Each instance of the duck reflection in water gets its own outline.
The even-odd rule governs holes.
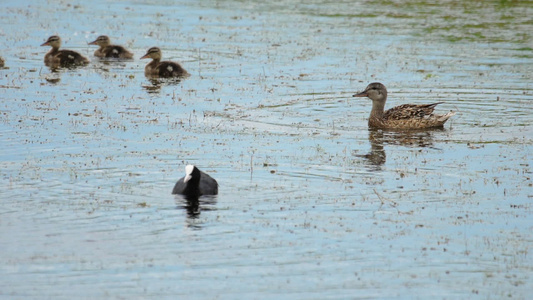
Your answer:
[[[414,130],[393,130],[373,129],[369,129],[369,137],[368,137],[371,147],[370,152],[366,154],[357,156],[364,158],[371,167],[372,165],[371,171],[380,171],[382,166],[386,161],[386,153],[383,145],[393,145],[411,147],[419,147],[423,148],[427,147],[434,148],[433,136],[435,132],[443,132],[446,130],[442,128],[434,128],[436,129]]]
[[[179,179],[176,183],[171,194],[182,195],[183,197],[181,200],[182,203],[178,204],[178,208],[184,208],[187,210],[189,217],[197,217],[200,213],[200,207],[208,208],[210,206],[216,204],[216,196],[218,193],[218,185],[217,181],[207,174],[201,171],[195,165],[187,165],[185,169],[185,176]]]
[[[143,84],[142,87],[147,93],[152,94],[156,94],[160,92],[162,87],[167,86],[174,86],[180,84],[183,78],[157,78],[147,77],[147,80],[152,84]]]
[[[367,162],[371,165],[377,168],[372,170],[376,171],[380,170],[380,166],[386,162],[386,154],[383,145],[383,131],[379,130],[369,130],[369,140],[371,147],[370,153],[363,155],[359,155],[368,161]]]

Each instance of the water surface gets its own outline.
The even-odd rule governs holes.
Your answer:
[[[355,298],[526,299],[533,288],[531,147],[533,143],[532,116],[533,8],[528,1],[410,1],[406,2],[296,1],[216,1],[84,2],[38,1],[28,4],[8,0],[2,4],[0,37],[6,68],[0,70],[0,153],[1,239],[0,296],[5,299],[140,298],[234,299],[351,299]],[[458,111],[442,130],[403,133],[367,130],[370,100],[350,97],[374,80],[384,83],[389,89],[389,105],[443,101],[436,111]],[[169,193],[189,162],[215,177],[220,184],[218,197],[202,198],[198,208]],[[160,46],[166,59],[180,62],[193,76],[178,82],[150,82],[142,72],[147,61],[137,59],[153,46]],[[54,33],[62,36],[65,48],[76,50],[92,59],[88,67],[53,72],[42,64],[47,48],[38,46]],[[97,48],[85,45],[103,33],[135,52],[134,62],[101,62],[91,54]]]

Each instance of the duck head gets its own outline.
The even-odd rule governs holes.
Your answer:
[[[140,59],[151,58],[156,60],[160,60],[162,56],[162,53],[159,47],[153,47],[149,49],[148,50],[145,55],[140,58]]]
[[[386,88],[383,84],[376,82],[372,83],[370,83],[365,89],[365,90],[357,94],[353,95],[353,97],[367,97],[371,99],[372,101],[385,102],[387,97],[387,92]]]
[[[41,44],[41,46],[50,46],[54,48],[59,48],[61,45],[61,39],[59,36],[55,35],[54,36],[50,36],[45,43]]]
[[[97,45],[103,47],[110,45],[110,39],[109,37],[105,35],[101,35],[95,40],[87,44],[92,45]]]

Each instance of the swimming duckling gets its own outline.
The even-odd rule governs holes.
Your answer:
[[[384,111],[385,104],[387,99],[387,91],[384,85],[378,82],[369,84],[363,92],[353,95],[353,97],[367,97],[371,99],[373,104],[368,122],[369,128],[394,129],[421,129],[442,127],[447,120],[456,113],[451,111],[443,115],[438,115],[433,113],[435,107],[444,102],[439,102],[431,104],[420,105],[410,104],[404,104]]]
[[[50,46],[53,48],[44,56],[44,61],[47,66],[61,66],[63,67],[79,65],[85,65],[89,63],[89,60],[77,52],[70,50],[59,50],[61,43],[61,38],[55,35],[49,37],[47,41],[40,46]]]
[[[101,35],[94,41],[89,43],[89,45],[97,45],[101,47],[94,52],[94,56],[102,58],[112,58],[131,59],[133,58],[133,54],[123,47],[118,45],[112,45],[109,37],[105,35]]]
[[[162,53],[159,47],[153,47],[148,49],[147,53],[139,59],[151,58],[153,60],[145,66],[145,75],[148,77],[158,77],[163,78],[178,77],[182,77],[190,74],[179,64],[174,62],[168,61],[161,61]]]

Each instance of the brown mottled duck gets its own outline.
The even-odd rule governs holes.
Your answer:
[[[421,129],[442,127],[447,120],[456,113],[451,111],[443,115],[433,114],[435,106],[444,102],[439,102],[431,104],[424,104],[420,105],[412,104],[404,104],[384,111],[385,104],[387,99],[387,91],[385,86],[380,83],[370,83],[363,92],[353,95],[353,97],[367,97],[371,99],[373,104],[368,122],[369,128],[392,129]]]
[[[94,52],[94,56],[102,58],[110,58],[129,59],[133,59],[133,54],[123,47],[119,45],[112,45],[109,37],[105,35],[101,35],[94,41],[89,43],[89,45],[97,45],[101,47]]]
[[[60,66],[64,67],[81,65],[85,65],[89,63],[89,60],[77,52],[70,50],[59,50],[61,43],[61,38],[55,35],[49,37],[47,41],[40,46],[51,46],[52,48],[45,56],[44,61],[47,66]]]
[[[190,75],[180,64],[174,62],[168,61],[161,61],[162,55],[161,49],[157,47],[153,47],[148,49],[147,53],[139,59],[151,58],[153,60],[145,66],[145,75],[148,77],[165,78],[178,77],[182,77]]]

